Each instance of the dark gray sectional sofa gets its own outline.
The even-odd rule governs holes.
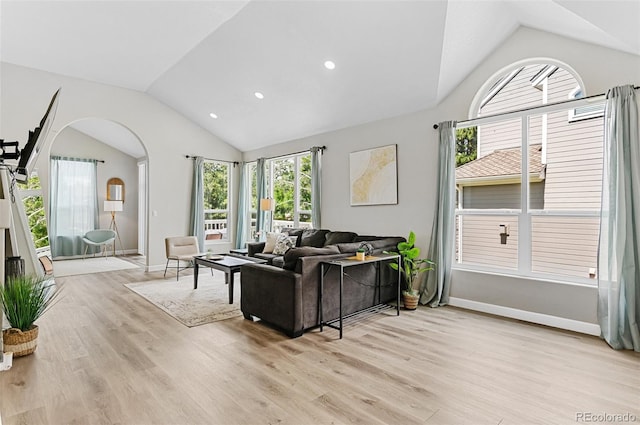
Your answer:
[[[290,249],[282,256],[262,253],[265,243],[248,243],[248,255],[267,260],[270,264],[248,264],[241,268],[241,309],[246,320],[256,317],[281,329],[290,337],[299,337],[303,332],[319,326],[320,262],[351,257],[364,241],[373,248],[373,255],[395,249],[400,241],[405,241],[404,237],[360,236],[352,232],[334,232],[324,229],[287,229],[290,236],[297,236],[296,247]],[[375,283],[376,269],[374,264],[368,263],[349,268],[343,291],[343,315],[377,304],[378,295]],[[325,275],[323,300],[325,321],[339,317],[339,269],[333,266]],[[380,267],[381,279],[380,298],[383,303],[396,299],[397,293],[397,273],[384,262]]]

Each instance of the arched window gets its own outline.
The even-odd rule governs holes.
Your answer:
[[[456,184],[458,194],[456,244],[457,263],[459,267],[493,270],[506,270],[523,276],[543,276],[557,279],[585,281],[595,276],[601,187],[603,124],[602,120],[603,102],[577,108],[566,101],[584,96],[585,90],[580,79],[569,67],[550,61],[531,61],[514,65],[490,78],[474,98],[471,114],[479,125],[458,129]]]

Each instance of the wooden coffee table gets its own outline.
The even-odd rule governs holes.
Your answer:
[[[243,256],[225,255],[220,256],[218,255],[208,259],[205,255],[201,255],[197,256],[194,256],[194,289],[197,289],[199,269],[199,266],[204,266],[225,272],[225,282],[229,287],[229,304],[233,304],[234,280],[234,274],[239,271],[242,265],[255,263],[262,264],[267,262],[261,259]]]

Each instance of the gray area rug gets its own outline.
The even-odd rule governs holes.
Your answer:
[[[240,284],[237,278],[234,286],[234,304],[228,304],[228,287],[225,283],[224,273],[216,270],[212,277],[209,268],[199,274],[198,289],[193,290],[193,275],[182,276],[177,282],[174,276],[159,280],[125,284],[127,288],[138,294],[188,327],[192,327],[240,316]]]

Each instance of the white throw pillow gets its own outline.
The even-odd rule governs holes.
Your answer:
[[[295,247],[297,236],[289,236],[285,234],[281,234],[277,239],[275,246],[272,253],[275,255],[284,255],[290,248]]]
[[[265,253],[272,253],[275,247],[277,239],[282,234],[273,232],[267,232],[266,239],[266,243],[264,248],[262,252]]]

